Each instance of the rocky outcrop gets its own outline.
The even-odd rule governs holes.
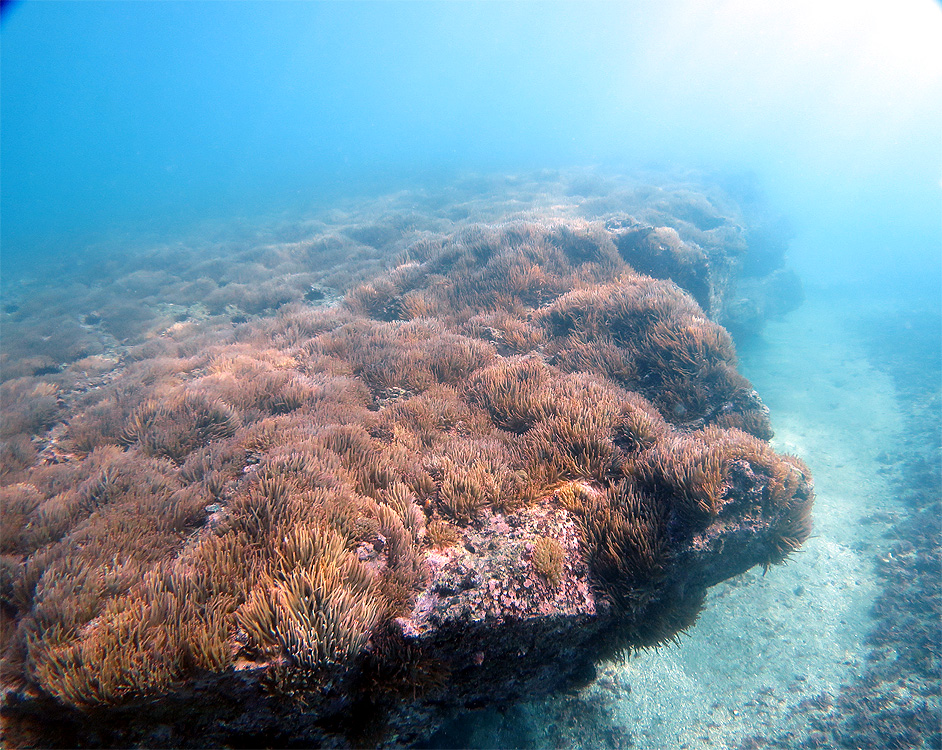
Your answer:
[[[41,400],[43,419],[22,416],[43,448],[5,462],[3,555],[0,559],[5,733],[10,746],[377,746],[420,742],[455,711],[531,698],[591,681],[596,662],[617,652],[662,644],[694,623],[708,587],[750,568],[782,561],[810,534],[811,478],[800,460],[773,452],[767,409],[737,369],[731,337],[712,318],[728,308],[734,268],[671,228],[554,217],[466,226],[450,234],[414,238],[390,270],[349,288],[340,305],[319,293],[248,321],[177,321],[139,347],[126,349],[121,365],[90,386],[86,369],[70,385],[68,368],[51,383],[17,382],[15,406]]]

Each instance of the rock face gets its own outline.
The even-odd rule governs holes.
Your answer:
[[[683,238],[673,226],[654,226],[630,217],[616,217],[606,222],[620,254],[636,271],[661,279],[670,279],[690,294],[711,318],[727,327],[738,336],[754,334],[760,331],[766,320],[794,309],[804,300],[801,281],[793,271],[774,265],[769,269],[763,266],[759,272],[749,273],[750,264],[746,263],[749,249],[741,239],[725,232],[718,237],[710,235],[718,229],[705,233],[688,227],[687,236],[699,236],[704,245]],[[708,227],[714,222],[702,219]]]
[[[431,690],[422,702],[425,713],[405,704],[391,721],[400,742],[418,739],[450,710],[511,703],[582,685],[595,676],[594,664],[600,656],[629,644],[648,645],[670,639],[697,616],[707,587],[769,561],[769,551],[782,542],[760,510],[769,484],[742,465],[735,470],[729,492],[738,508],[671,549],[674,558],[661,574],[655,588],[638,607],[626,607],[601,593],[586,562],[578,518],[552,497],[517,514],[491,516],[458,547],[430,556],[431,580],[409,616],[397,619],[396,626],[405,641],[415,646],[424,656],[447,668],[450,684]],[[534,539],[556,539],[566,553],[558,583],[549,582],[534,563]],[[799,502],[807,508],[811,503],[810,488],[802,475]],[[593,490],[580,483],[579,490],[588,493]]]
[[[730,336],[705,313],[728,308],[729,273],[672,229],[641,226],[638,222],[552,219],[475,226],[411,243],[394,269],[348,291],[341,305],[295,303],[236,327],[184,322],[168,327],[80,398],[74,389],[36,461],[9,465],[4,493],[2,592],[5,732],[10,746],[377,746],[420,742],[454,711],[530,698],[591,681],[597,660],[620,651],[665,643],[694,623],[708,587],[754,566],[783,561],[810,533],[811,478],[800,461],[771,451],[768,411],[737,369]],[[56,394],[56,386],[31,385],[40,398]]]

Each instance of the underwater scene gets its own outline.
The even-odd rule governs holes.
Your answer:
[[[942,5],[926,0],[523,2],[20,1],[0,4],[0,742],[7,748],[730,748],[942,748]]]

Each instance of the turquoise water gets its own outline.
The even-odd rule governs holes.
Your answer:
[[[719,172],[743,192],[761,190],[793,223],[792,261],[829,283],[898,279],[904,284],[938,280],[940,239],[939,138],[942,126],[942,9],[931,1],[769,3],[642,0],[616,3],[174,2],[24,2],[5,5],[2,34],[2,241],[7,270],[29,255],[74,254],[108,233],[183,227],[209,217],[245,216],[327,202],[334,196],[432,184],[462,172],[501,172],[592,165],[627,171],[641,167]]]
[[[761,334],[736,340],[740,366],[771,410],[775,450],[799,455],[810,465],[817,487],[815,534],[787,565],[751,572],[711,589],[707,610],[680,644],[600,667],[598,679],[578,693],[458,716],[427,741],[432,747],[939,747],[940,737],[940,419],[942,415],[942,7],[930,1],[758,3],[747,0],[641,0],[637,2],[34,2],[4,3],[0,39],[0,269],[3,283],[0,378],[14,398],[3,405],[12,447],[2,457],[18,482],[31,467],[73,461],[61,439],[130,363],[162,357],[168,340],[207,330],[172,356],[185,356],[298,305],[335,305],[345,290],[380,273],[409,243],[528,213],[592,218],[639,204],[649,182],[690,197],[689,189],[710,195],[722,220],[758,221],[774,262],[779,248],[805,290],[805,304],[769,321]]]

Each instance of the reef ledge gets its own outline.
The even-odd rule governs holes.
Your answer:
[[[732,222],[707,214],[707,199],[684,192],[672,204],[710,229],[647,225],[618,209],[589,219],[560,213],[405,232],[402,221],[343,230],[387,254],[387,270],[339,282],[338,228],[326,225],[310,240],[272,245],[257,256],[309,290],[250,315],[251,279],[232,285],[245,308],[196,306],[204,280],[181,282],[174,293],[194,304],[168,322],[155,313],[150,332],[112,348],[114,357],[86,356],[29,372],[17,361],[4,379],[3,513],[0,585],[4,736],[8,747],[397,746],[422,743],[455,712],[519,701],[585,685],[607,656],[667,644],[695,622],[709,587],[751,568],[783,562],[811,532],[812,480],[801,460],[773,451],[768,410],[737,368],[732,338],[716,321],[729,311],[744,250]],[[120,278],[131,294],[158,277],[139,269]],[[108,315],[85,312],[83,326],[102,333]],[[15,313],[23,327],[37,311],[24,304]]]

